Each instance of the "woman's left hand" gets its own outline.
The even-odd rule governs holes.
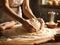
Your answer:
[[[41,18],[37,18],[40,23],[41,23],[40,30],[44,30],[45,23],[43,19]]]

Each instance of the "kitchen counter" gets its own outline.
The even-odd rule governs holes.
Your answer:
[[[49,31],[43,35],[39,36],[35,36],[34,38],[27,38],[21,37],[11,38],[13,39],[9,38],[5,39],[7,38],[0,38],[0,44],[7,45],[7,44],[10,45],[8,44],[15,45],[20,44],[18,45],[25,44],[37,44],[46,42],[53,39],[55,34],[57,33],[54,33],[54,31],[55,29],[58,33],[60,30],[60,28],[51,29],[47,28],[44,28]],[[14,32],[12,29],[9,31],[13,31]],[[12,33],[10,32],[10,34],[14,34]],[[9,34],[8,32],[7,36]],[[18,28],[17,27],[17,29],[18,29]],[[19,31],[18,30],[18,32],[19,32]],[[40,32],[40,34],[41,34],[41,33]],[[49,35],[49,33],[50,33],[50,34]],[[32,35],[32,37],[33,37],[33,36]],[[43,37],[43,38],[42,39],[42,37]]]
[[[60,26],[59,28],[55,28],[55,29],[57,32],[57,33],[54,38],[56,40],[51,40],[45,43],[39,44],[36,45],[60,45]]]

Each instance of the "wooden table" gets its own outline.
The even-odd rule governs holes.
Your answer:
[[[51,40],[45,43],[39,44],[37,45],[60,45],[60,26],[59,28],[55,28],[55,29],[57,32],[57,33],[54,38],[55,38],[55,40]]]
[[[16,40],[6,41],[0,42],[0,44],[4,44],[4,45],[9,44],[13,45],[11,44],[15,45],[20,44],[18,45],[25,44],[23,45],[29,44],[27,45],[31,44],[34,45],[32,44],[37,44],[41,43],[46,42],[52,39],[52,37],[48,37],[50,38],[41,39],[31,40],[24,41]]]
[[[6,39],[2,38],[3,40],[0,40],[0,44],[4,44],[4,45],[8,44],[9,45],[9,44],[14,45],[20,44],[18,45],[25,44],[23,45],[29,44],[27,45],[32,44],[37,44],[49,41],[50,40],[55,37],[53,36],[55,35],[50,36],[48,35],[50,34],[45,34],[49,36],[48,37],[40,38],[33,39],[35,38],[32,39],[28,38],[30,39],[24,38],[18,38],[12,39],[8,38]],[[44,35],[43,34],[43,36],[44,36]],[[1,38],[0,38],[0,39],[1,39]]]

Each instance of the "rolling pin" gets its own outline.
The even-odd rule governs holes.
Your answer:
[[[3,30],[4,32],[4,30],[12,28],[16,23],[15,21],[12,21],[8,22],[0,24],[0,30]]]

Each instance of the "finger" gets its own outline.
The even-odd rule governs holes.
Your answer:
[[[44,23],[44,20],[42,18],[38,18],[38,20],[40,23]]]
[[[36,32],[36,30],[30,26],[28,25],[24,26],[24,28],[25,28],[27,32],[32,33],[32,32]]]
[[[42,18],[38,18],[38,21],[41,23],[40,30],[43,30],[44,28],[44,24],[45,26],[44,20]]]
[[[37,31],[33,28],[30,28],[29,31],[31,33],[35,32]]]
[[[41,24],[40,30],[44,30],[45,23],[44,22],[42,23]]]

